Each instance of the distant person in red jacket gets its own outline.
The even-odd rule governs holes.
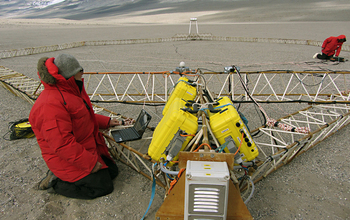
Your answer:
[[[322,47],[322,54],[316,53],[314,56],[314,58],[322,59],[327,60],[331,59],[334,55],[335,53],[335,57],[338,57],[340,53],[343,43],[346,42],[346,36],[344,35],[340,35],[337,37],[331,36],[324,41]]]
[[[61,54],[54,58],[43,57],[38,61],[38,73],[44,86],[44,89],[32,107],[29,117],[29,121],[36,136],[43,157],[49,169],[46,177],[39,184],[39,189],[48,189],[62,195],[73,198],[86,199],[91,199],[109,194],[114,189],[112,180],[118,175],[118,169],[114,161],[110,156],[103,136],[99,129],[106,129],[112,126],[120,125],[123,122],[101,115],[95,114],[92,107],[90,100],[85,90],[82,77],[83,73],[83,69],[77,60],[73,56],[66,54]],[[133,121],[127,120],[124,124],[132,123]]]

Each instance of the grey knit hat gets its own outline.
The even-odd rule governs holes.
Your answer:
[[[59,74],[60,74],[66,79],[68,79],[73,76],[79,72],[83,70],[76,58],[71,55],[67,54],[60,54],[55,58],[54,63],[58,68],[59,70]]]

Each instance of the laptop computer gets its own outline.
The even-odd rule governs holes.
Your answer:
[[[115,141],[118,143],[127,141],[131,141],[141,139],[152,117],[143,109],[142,109],[133,127],[130,127],[125,129],[115,130],[111,132],[112,135]]]

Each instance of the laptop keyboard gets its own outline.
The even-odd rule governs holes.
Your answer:
[[[129,129],[123,129],[119,130],[121,137],[122,135],[123,140],[133,140],[138,138],[139,136],[139,135],[136,131],[135,129],[131,128]]]

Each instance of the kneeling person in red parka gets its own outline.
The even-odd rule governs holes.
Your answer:
[[[346,42],[346,36],[344,35],[340,35],[337,37],[332,36],[324,40],[323,44],[322,45],[322,54],[315,53],[314,58],[322,59],[327,60],[331,59],[334,55],[335,53],[335,57],[338,57],[340,53],[343,43]]]
[[[33,106],[29,118],[30,123],[35,134],[44,159],[49,169],[47,177],[42,180],[39,186],[40,189],[52,188],[56,193],[69,197],[84,199],[91,199],[111,193],[113,190],[113,184],[112,180],[118,175],[118,169],[115,163],[110,156],[102,134],[99,132],[99,128],[104,129],[121,124],[118,120],[100,115],[94,113],[90,100],[84,88],[82,79],[83,69],[78,62],[73,56],[66,54],[61,54],[55,58],[50,58],[44,57],[39,60],[38,65],[38,73],[44,86],[43,90]]]

